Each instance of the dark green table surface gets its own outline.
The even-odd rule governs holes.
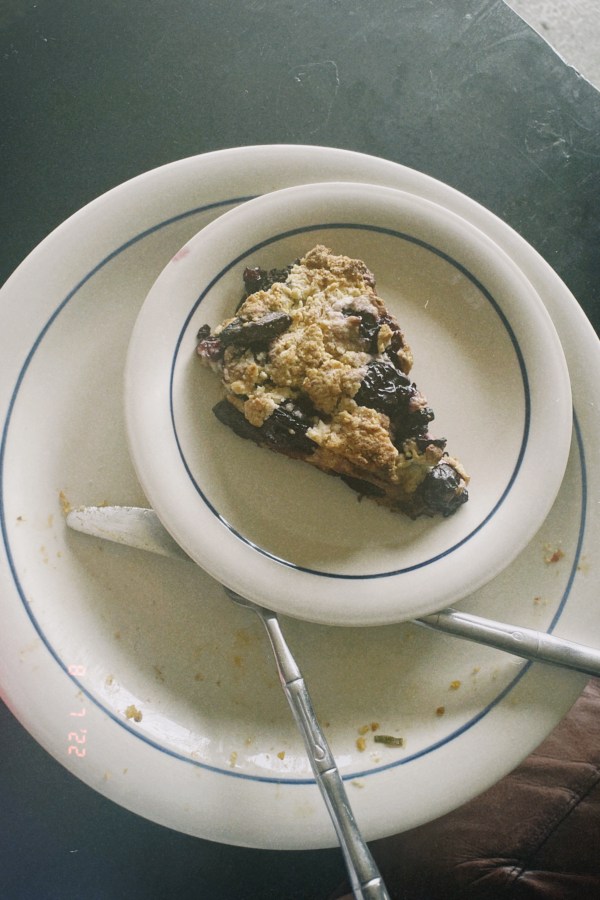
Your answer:
[[[598,331],[600,327],[600,204],[599,200],[600,94],[499,0],[228,0],[27,0],[5,0],[0,6],[0,217],[2,232],[0,283],[65,218],[108,189],[148,169],[187,156],[233,146],[275,142],[322,144],[370,153],[414,167],[452,185],[491,209],[524,236],[562,276]],[[326,898],[345,875],[337,850],[274,853],[228,847],[183,836],[124,811],[80,783],[42,750],[0,703],[0,897],[10,900],[101,898]]]

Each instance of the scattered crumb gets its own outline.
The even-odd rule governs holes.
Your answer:
[[[379,734],[374,736],[374,742],[384,744],[387,746],[394,747],[403,747],[405,742],[404,738],[391,735]]]
[[[546,606],[548,601],[540,596],[536,596],[533,601],[534,606]]]
[[[284,760],[285,756],[285,751],[281,751],[277,753],[277,757],[281,760]]]
[[[364,789],[365,786],[363,782],[355,780],[351,782],[350,782],[353,787],[360,789]]]
[[[114,632],[114,637],[116,640],[120,640],[121,638],[121,632],[118,630]]]
[[[245,646],[249,645],[251,642],[253,637],[251,631],[247,628],[235,630],[235,638],[236,642]]]
[[[128,767],[124,768],[122,774],[125,775],[128,773],[128,768],[126,768]]]
[[[544,549],[545,549],[545,553],[544,560],[547,564],[552,564],[556,563],[564,557],[564,552],[560,547],[556,548],[546,545]]]
[[[111,674],[112,675],[108,675],[105,680],[105,684],[108,686],[110,686],[113,684],[114,680],[114,676]]]
[[[364,752],[366,749],[366,741],[364,737],[359,737],[356,741],[356,746],[359,751],[360,752]]]
[[[19,522],[24,522],[25,520],[24,516],[20,515],[18,515],[16,521]]]
[[[478,674],[480,672],[481,668],[480,666],[475,666],[474,668],[473,666],[472,673],[470,673],[474,676]]]
[[[155,665],[153,668],[157,679],[158,681],[163,682],[165,681],[165,677],[163,672],[159,666]]]
[[[577,571],[584,574],[588,574],[590,569],[589,563],[585,555],[582,555],[579,563],[577,566]]]
[[[108,782],[111,778],[112,776],[110,772],[109,771],[105,771],[103,776],[103,780],[106,782]]]
[[[135,705],[131,704],[126,708],[125,713],[126,717],[131,720],[132,719],[136,722],[141,722],[143,716],[141,711],[137,709]]]
[[[461,681],[459,680],[453,680],[450,684],[449,686],[450,690],[458,690],[461,686]]]
[[[359,735],[365,735],[370,731],[375,732],[379,729],[380,725],[378,722],[372,722],[369,724],[365,724],[359,727],[358,730]]]
[[[64,491],[61,490],[59,494],[59,500],[63,515],[67,516],[69,512],[71,512],[73,508]]]
[[[235,655],[233,658],[234,665],[238,668],[241,668],[243,665],[243,659],[240,655]]]
[[[238,755],[236,751],[233,751],[230,755],[229,761],[229,765],[234,768],[237,763]]]
[[[203,673],[196,673],[194,677],[194,680],[198,682],[204,681],[205,679],[205,677]]]
[[[445,706],[438,706],[436,710],[436,716],[440,717],[444,715],[445,713]]]

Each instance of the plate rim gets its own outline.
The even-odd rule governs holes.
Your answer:
[[[532,296],[529,308],[522,313],[531,320],[531,331],[522,335],[531,365],[540,334],[546,342],[555,380],[556,413],[563,422],[558,442],[554,433],[550,490],[535,504],[528,504],[529,513],[519,517],[519,529],[507,529],[507,517],[520,499],[513,490],[515,483],[523,490],[537,475],[535,460],[540,450],[539,420],[547,416],[545,405],[539,403],[540,385],[527,369],[520,344],[502,306],[483,283],[454,258],[448,261],[471,279],[496,310],[516,352],[525,394],[524,431],[515,467],[502,495],[483,519],[440,551],[417,563],[390,570],[356,574],[311,568],[281,557],[245,538],[210,502],[194,478],[180,443],[173,407],[173,376],[184,334],[197,308],[223,271],[213,278],[213,256],[222,261],[221,242],[228,248],[226,272],[260,248],[275,241],[268,228],[269,237],[237,253],[233,261],[229,227],[233,221],[234,245],[253,220],[262,223],[264,209],[276,205],[277,226],[287,220],[279,205],[280,200],[297,210],[297,193],[300,189],[300,204],[320,203],[323,187],[335,196],[353,192],[347,182],[307,184],[288,188],[255,199],[224,214],[195,234],[165,267],[151,289],[137,319],[126,362],[125,401],[130,450],[139,480],[164,525],[198,563],[223,583],[278,612],[323,624],[375,625],[390,624],[438,609],[475,591],[512,562],[541,526],[554,502],[566,468],[571,440],[572,405],[568,371],[558,335],[536,290],[507,255],[474,226],[443,206],[394,188],[353,182],[354,195],[378,199],[366,229],[370,228],[384,206],[404,206],[411,214],[440,216],[444,229],[461,228],[499,266],[505,267],[504,275],[513,274],[522,291]],[[149,343],[155,335],[158,365],[163,378],[164,333],[156,328],[156,320],[163,312],[160,298],[173,296],[189,267],[210,257],[211,263],[202,274],[202,289],[186,316],[177,340],[170,372],[169,416],[157,382],[157,366],[145,367]],[[177,478],[176,505],[163,493],[163,467],[146,449],[171,428],[175,441],[163,446],[174,466],[178,463],[175,445],[188,478]],[[476,563],[467,567],[449,556],[456,551],[476,551]],[[468,583],[453,584],[448,567],[471,573]],[[414,600],[401,610],[397,610],[393,595],[400,589]],[[498,528],[515,536],[508,549],[493,537]],[[202,539],[195,540],[185,522],[203,522]],[[244,579],[235,578],[228,561],[240,554],[235,567],[244,572]],[[188,491],[188,479],[205,506],[196,506]],[[366,582],[371,592],[368,613],[361,597]],[[322,227],[356,227],[344,222],[332,225],[326,214]],[[157,399],[150,410],[144,400],[147,392]],[[310,603],[311,591],[319,590],[319,604]],[[296,218],[291,234],[298,232]],[[535,400],[533,423],[530,408]],[[203,516],[206,508],[215,516]]]
[[[17,273],[21,272],[20,277],[27,277],[29,268],[36,261],[39,254],[37,252],[43,244],[47,249],[56,239],[56,232],[59,231],[64,234],[64,229],[70,227],[69,223],[72,224],[74,219],[89,210],[93,206],[104,199],[100,198],[91,204],[83,208],[44,240],[26,259],[2,289],[3,294],[9,293],[8,286],[12,290],[17,282]],[[356,160],[357,157],[362,157],[362,159],[383,167],[379,172],[382,178],[387,179],[388,175],[402,173],[413,172],[413,170],[407,170],[403,167],[395,163],[391,163],[383,160],[379,160],[375,157],[369,157],[364,154],[357,154],[351,151],[337,151],[333,148],[312,148],[320,153],[324,152],[330,160],[346,158],[348,160]],[[26,712],[21,709],[17,709],[14,704],[11,704],[11,699],[18,698],[19,693],[14,683],[9,683],[3,670],[2,675],[3,698],[8,700],[9,705],[17,715],[17,717],[42,745],[48,744],[47,735],[40,733],[39,727],[36,727],[36,723],[31,721]],[[148,183],[147,179],[155,173],[162,173],[163,177],[167,170],[172,170],[172,167],[179,167],[180,173],[183,168],[188,168],[197,164],[198,160],[205,160],[205,155],[197,157],[190,157],[183,161],[178,161],[162,166],[157,169],[138,177],[130,182],[125,182],[124,185],[115,188],[109,193],[114,195],[114,192],[119,192],[120,188],[124,188],[130,191],[132,182],[139,184]],[[554,710],[554,717],[558,712],[559,705],[564,713],[574,700],[580,691],[585,681],[580,677],[566,679],[567,683],[563,691],[557,691],[557,695],[555,699],[556,706]],[[242,156],[249,151],[259,151],[259,154],[264,149],[267,155],[277,152],[282,152],[282,146],[286,148],[285,154],[288,150],[292,156],[303,148],[296,145],[268,145],[267,148],[254,147],[242,148],[233,148],[228,151],[217,151],[209,156],[222,153],[228,154],[231,160],[231,154],[235,154],[240,160],[240,152]],[[557,287],[560,283],[562,294],[571,296],[566,288],[554,273],[552,273],[548,265],[529,247],[529,251],[535,255],[535,266],[530,256],[530,262],[533,267],[539,266],[541,274],[540,277],[549,277]],[[431,187],[432,183],[440,185],[444,192],[451,192],[445,196],[456,196],[458,192],[447,186],[440,183],[421,173],[413,173],[421,184],[426,183]],[[571,327],[575,330],[584,331],[586,336],[585,341],[594,334],[582,311],[580,310],[580,314],[577,320],[577,327],[573,324]],[[467,204],[473,204],[470,208],[476,216],[483,216],[484,220],[488,217],[494,215],[487,211],[477,210],[477,204],[465,197]],[[369,827],[370,834],[379,835],[390,832],[385,831],[381,832],[382,825],[370,822]],[[161,815],[164,822],[168,817],[169,809],[160,809],[160,815],[150,815],[149,817],[160,821]],[[105,786],[94,784],[92,786],[109,796],[113,793],[110,786]],[[322,844],[323,836],[321,832],[314,838],[317,842],[312,846],[328,846],[331,844]],[[262,844],[257,844],[249,843],[245,840],[240,839],[240,842],[248,846],[262,846]],[[130,808],[136,808],[137,801],[135,798],[129,800]],[[536,681],[534,674],[530,668],[527,675],[531,680]],[[546,683],[553,681],[558,685],[559,681],[551,676],[546,678]],[[128,806],[127,802],[123,802],[123,799],[113,796],[115,800],[123,805]],[[515,235],[513,241],[518,237],[517,244],[522,241],[522,244],[528,247],[522,239]],[[596,353],[598,344],[596,338],[593,349]],[[504,237],[509,240],[509,232],[504,231]],[[545,720],[545,724],[541,727],[546,728],[549,724],[549,720]],[[592,345],[590,340],[588,349],[592,352]],[[504,223],[500,223],[500,227],[507,229]],[[187,830],[185,826],[178,829],[180,830]],[[576,309],[580,309],[573,299]],[[585,335],[578,334],[583,340]],[[176,825],[171,825],[171,827],[179,827]],[[385,167],[386,173],[382,172]],[[274,152],[274,148],[279,148],[275,151]],[[227,839],[226,836],[221,839]],[[213,839],[220,839],[219,837]],[[230,841],[234,843],[237,841]]]

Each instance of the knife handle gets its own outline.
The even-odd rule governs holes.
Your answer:
[[[458,636],[481,644],[485,644],[523,658],[559,666],[594,676],[600,675],[600,651],[593,648],[542,632],[536,630],[505,624],[465,613],[449,608],[434,614],[424,616],[413,621],[429,628]]]

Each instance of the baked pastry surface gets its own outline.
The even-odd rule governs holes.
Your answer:
[[[281,270],[246,269],[244,273],[245,295],[235,314],[213,329],[205,324],[198,333],[197,353],[202,361],[220,375],[226,397],[213,408],[217,418],[240,435],[272,450],[305,461],[330,474],[337,475],[361,495],[415,518],[421,515],[452,515],[468,498],[468,477],[460,463],[445,452],[446,439],[432,437],[428,428],[435,415],[409,376],[413,361],[411,350],[399,325],[376,292],[374,277],[363,261],[336,254],[319,244],[293,265]]]

